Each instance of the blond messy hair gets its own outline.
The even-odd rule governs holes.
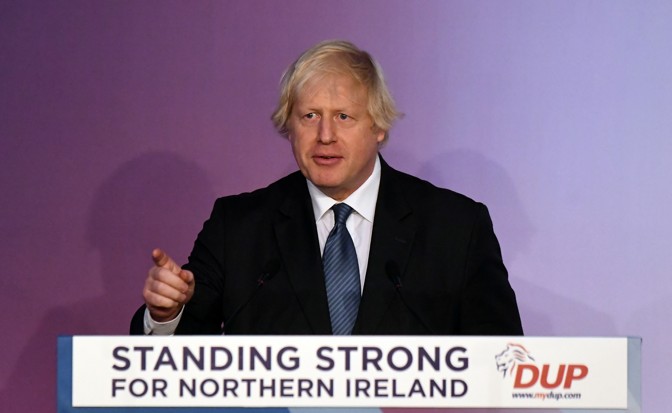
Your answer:
[[[279,102],[271,118],[276,128],[280,134],[286,137],[288,133],[287,123],[298,95],[307,82],[318,75],[333,74],[346,75],[350,76],[367,88],[368,96],[367,110],[373,121],[374,128],[385,132],[384,143],[388,138],[389,132],[395,119],[401,115],[396,109],[394,101],[388,89],[383,76],[382,70],[376,61],[365,51],[361,50],[350,42],[339,40],[332,40],[319,43],[306,51],[286,70],[282,77]]]

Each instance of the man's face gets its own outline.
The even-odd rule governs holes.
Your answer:
[[[288,120],[288,136],[296,161],[303,175],[327,195],[336,200],[343,200],[363,184],[373,171],[379,143],[383,141],[385,132],[375,129],[367,109],[368,95],[367,88],[349,76],[330,74],[316,77],[308,82],[299,93]]]

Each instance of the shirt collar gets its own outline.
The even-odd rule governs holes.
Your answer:
[[[368,179],[356,190],[348,197],[342,201],[348,204],[356,212],[369,222],[373,223],[380,182],[381,168],[379,157],[377,155],[374,168]],[[307,179],[308,188],[312,202],[313,210],[316,222],[320,220],[323,216],[337,201],[327,196],[321,191],[311,182]]]

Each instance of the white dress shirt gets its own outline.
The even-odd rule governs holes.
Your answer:
[[[363,184],[342,202],[348,204],[353,210],[346,222],[346,226],[354,244],[358,260],[360,276],[360,284],[363,291],[368,261],[377,199],[380,182],[381,169],[380,161],[377,156],[373,172]],[[316,223],[320,252],[323,254],[327,238],[335,223],[334,214],[330,207],[339,202],[324,194],[312,182],[307,181],[309,193],[311,198]],[[176,329],[184,308],[176,318],[170,321],[161,323],[153,320],[146,309],[144,316],[144,334],[161,335],[172,335]]]

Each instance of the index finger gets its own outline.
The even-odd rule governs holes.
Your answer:
[[[157,248],[152,251],[152,258],[156,266],[164,268],[169,270],[175,274],[179,274],[183,269],[177,264],[162,250]]]

